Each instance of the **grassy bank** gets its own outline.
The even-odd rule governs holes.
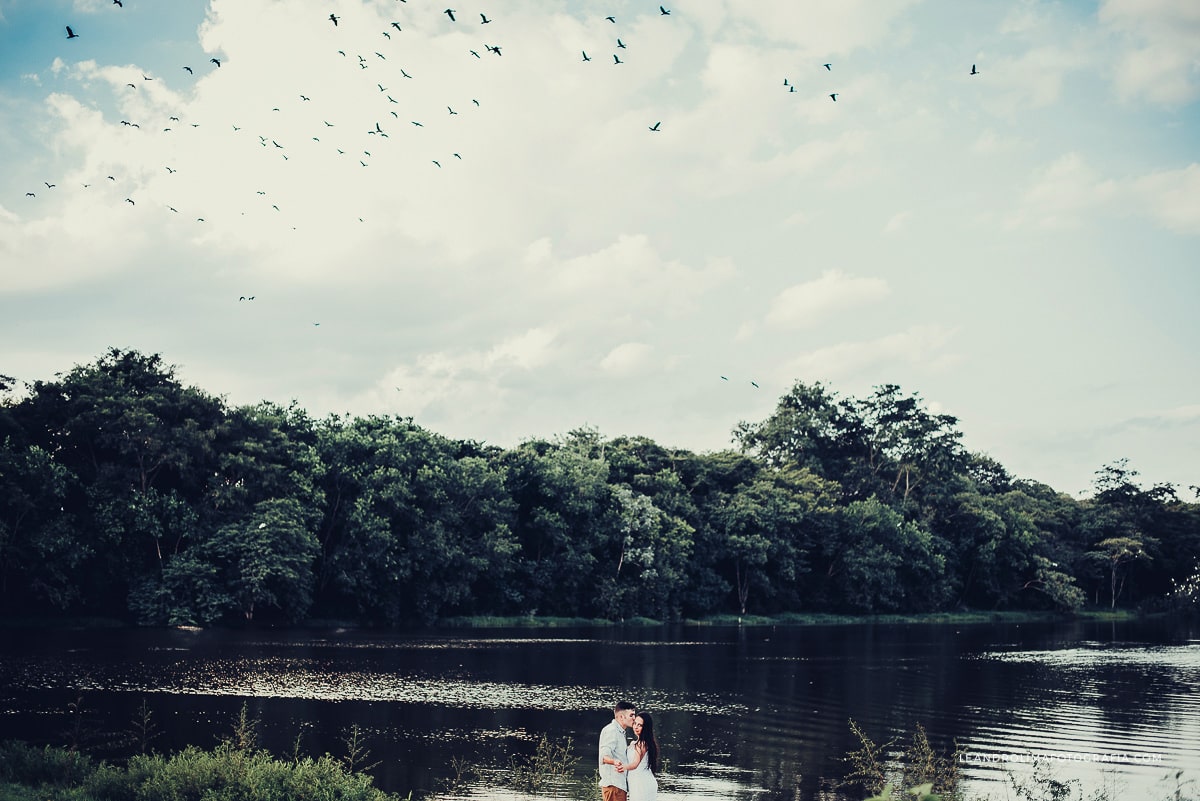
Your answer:
[[[724,626],[728,625],[757,626],[853,625],[874,624],[969,624],[1058,622],[1076,620],[1108,622],[1127,621],[1160,617],[1162,613],[1150,615],[1127,610],[1093,610],[1067,614],[1056,612],[1022,611],[965,611],[949,613],[857,615],[787,613],[775,616],[741,615],[725,615],[685,619],[683,624],[701,626]],[[660,626],[666,622],[647,618],[637,618],[621,621],[612,621],[600,619],[521,616],[474,616],[449,618],[439,622],[441,626],[456,628],[486,628],[509,627],[548,628],[576,626]]]
[[[446,618],[438,621],[434,628],[555,628],[578,627],[651,627],[677,623],[695,626],[785,626],[895,624],[998,624],[1078,621],[1117,622],[1161,618],[1170,613],[1146,613],[1133,610],[1114,610],[1099,609],[1066,613],[1046,611],[968,611],[913,614],[850,615],[819,613],[788,613],[772,616],[750,615],[719,615],[672,622],[640,617],[616,621],[599,618],[535,616],[467,616]],[[0,628],[97,629],[131,627],[131,623],[110,618],[72,617],[22,617],[18,618],[0,618]],[[350,620],[312,619],[291,628],[373,628]]]
[[[350,769],[342,762],[327,755],[319,758],[299,757],[288,760],[276,759],[267,752],[225,743],[210,751],[192,747],[170,756],[154,754],[133,756],[124,766],[96,761],[74,750],[49,747],[40,748],[17,742],[0,743],[0,799],[7,801],[138,801],[236,801],[244,798],[259,801],[400,801],[401,797],[376,788],[370,775]]]

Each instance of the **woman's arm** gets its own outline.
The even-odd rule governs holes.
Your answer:
[[[634,750],[635,758],[625,765],[626,771],[631,771],[638,767],[646,752],[646,747],[644,743],[638,742],[634,744]]]

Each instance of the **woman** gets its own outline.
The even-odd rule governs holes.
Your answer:
[[[628,746],[627,753],[626,768],[628,783],[628,801],[655,801],[657,796],[657,781],[656,776],[659,771],[659,749],[654,735],[652,715],[644,712],[635,715],[633,729],[636,739]]]

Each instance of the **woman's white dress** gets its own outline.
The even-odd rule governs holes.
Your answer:
[[[657,779],[650,769],[648,758],[643,757],[638,766],[627,774],[628,788],[628,801],[655,801],[657,796]],[[627,763],[637,758],[635,743],[631,743],[627,750]]]

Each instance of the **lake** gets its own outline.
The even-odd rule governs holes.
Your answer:
[[[118,756],[124,748],[113,733],[127,731],[143,701],[162,733],[153,747],[169,752],[189,743],[209,747],[229,731],[244,703],[259,723],[260,743],[278,754],[290,754],[298,739],[303,754],[345,754],[344,736],[356,723],[364,734],[378,785],[396,792],[445,790],[456,758],[494,767],[531,752],[543,736],[572,747],[584,780],[595,770],[596,740],[617,698],[627,698],[654,712],[668,771],[661,779],[661,794],[672,799],[827,799],[847,768],[841,757],[859,745],[849,728],[851,718],[876,742],[911,734],[919,723],[938,749],[966,748],[960,766],[972,791],[1004,798],[1008,770],[1027,777],[1035,755],[1062,779],[1079,779],[1087,790],[1113,785],[1145,799],[1167,798],[1175,787],[1164,779],[1182,769],[1194,796],[1200,776],[1200,626],[1194,621],[1022,623],[1018,624],[871,624],[783,627],[691,626],[452,630],[387,632],[354,629],[232,630],[119,629],[54,631],[0,630],[0,736],[63,744],[75,737],[96,753]],[[519,793],[498,790],[488,774],[456,792],[490,798],[523,798]]]

